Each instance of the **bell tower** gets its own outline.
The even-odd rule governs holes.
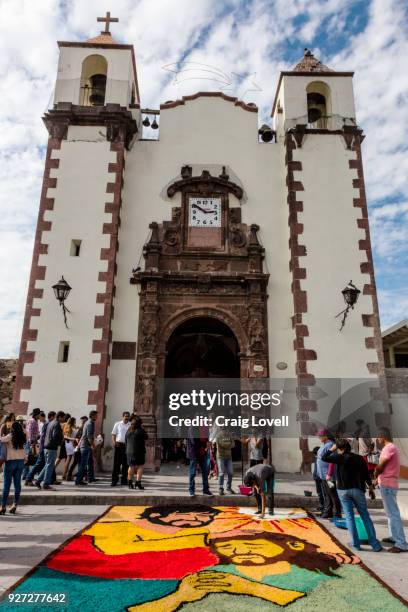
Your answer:
[[[315,384],[317,378],[358,379],[372,378],[373,382],[384,375],[384,367],[365,189],[361,146],[364,136],[356,121],[352,81],[353,73],[335,71],[322,64],[307,48],[303,57],[293,70],[281,73],[272,111],[279,143],[284,147],[285,155],[289,237],[289,266],[292,277],[293,314],[292,319],[296,372],[301,390],[299,405],[300,418],[307,432],[308,413],[316,407],[307,389]],[[344,309],[342,291],[350,279],[361,292],[358,303],[343,329],[336,314]]]
[[[110,23],[119,21],[108,14],[97,19],[106,25],[99,35],[84,42],[59,42],[60,55],[53,103],[43,117],[49,135],[40,205],[14,396],[14,407],[17,412],[24,413],[35,406],[57,406],[69,413],[81,406],[83,411],[97,409],[99,425],[104,417],[114,294],[124,168],[127,151],[137,134],[140,110],[134,46],[115,42],[110,31]],[[67,326],[61,314],[52,287],[62,276],[72,288],[67,303]]]
[[[127,109],[139,103],[139,94],[133,45],[120,44],[114,40],[109,29],[110,23],[118,21],[117,17],[111,19],[109,11],[106,16],[97,19],[105,22],[105,28],[99,35],[84,42],[58,42],[60,53],[54,99],[54,106],[63,103],[95,108],[116,104]]]
[[[332,70],[323,64],[314,56],[310,50],[305,49],[304,58],[290,71],[281,73],[272,112],[276,127],[280,135],[291,129],[301,125],[311,129],[341,130],[345,126],[356,126],[356,120],[352,80],[354,72],[340,72]]]

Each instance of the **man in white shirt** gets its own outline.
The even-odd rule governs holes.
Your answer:
[[[119,480],[119,476],[121,473],[121,485],[127,484],[127,472],[128,468],[126,454],[126,434],[130,426],[130,413],[126,410],[122,416],[122,420],[115,423],[112,432],[112,442],[114,450],[114,457],[111,486],[116,486]]]

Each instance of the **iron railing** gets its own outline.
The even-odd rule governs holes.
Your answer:
[[[317,120],[313,122],[309,122],[307,125],[308,129],[328,129],[329,121],[331,117],[330,115],[322,115]]]

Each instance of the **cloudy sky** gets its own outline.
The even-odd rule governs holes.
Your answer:
[[[365,171],[370,210],[382,323],[384,328],[408,316],[408,160],[407,156],[408,72],[406,65],[408,54],[407,0],[13,0],[0,0],[0,75],[2,86],[0,100],[0,181],[0,357],[16,356],[18,351],[41,183],[47,133],[40,118],[48,106],[53,91],[58,55],[56,40],[85,40],[101,30],[95,18],[108,10],[121,21],[111,27],[116,40],[135,44],[142,106],[157,107],[161,102],[202,88],[215,89],[214,83],[190,80],[175,84],[173,74],[162,68],[169,64],[183,62],[207,64],[232,77],[232,92],[260,105],[260,120],[268,118],[279,71],[290,68],[301,58],[305,46],[312,48],[317,56],[332,68],[355,71],[354,85],[359,123],[367,135],[364,145]]]

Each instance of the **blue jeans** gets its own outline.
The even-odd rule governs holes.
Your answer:
[[[224,478],[225,472],[227,475],[227,490],[230,490],[232,485],[233,471],[233,466],[232,459],[228,458],[224,459],[225,458],[218,458],[217,463],[218,463],[219,479],[219,488],[222,492],[224,488]]]
[[[87,472],[87,476],[88,482],[89,482],[93,481],[95,477],[94,466],[94,457],[92,452],[90,452],[88,462]]]
[[[37,479],[37,482],[40,483],[43,481],[43,486],[50,486],[53,480],[53,475],[55,467],[55,462],[57,458],[57,453],[58,453],[57,449],[44,449],[45,464]]]
[[[43,468],[45,464],[45,459],[44,450],[41,450],[38,455],[37,458],[36,462],[31,468],[28,473],[26,480],[29,482],[32,482],[35,475],[40,472]]]
[[[380,485],[380,491],[384,507],[384,510],[387,516],[390,536],[395,540],[395,546],[403,550],[408,550],[408,544],[405,537],[403,524],[401,518],[399,508],[397,502],[397,495],[398,489],[387,487]]]
[[[203,493],[208,493],[209,489],[208,478],[210,466],[209,457],[208,452],[207,455],[200,459],[190,459],[189,470],[189,490],[190,494],[195,494],[195,479],[197,466],[201,468],[203,488]]]
[[[381,544],[377,538],[374,526],[368,511],[365,492],[358,488],[353,488],[351,489],[338,489],[338,493],[346,520],[346,525],[352,539],[352,546],[360,550],[361,543],[359,539],[355,521],[354,511],[354,507],[356,508],[362,520],[368,536],[368,540],[374,551],[381,549]]]
[[[25,480],[30,469],[30,465],[29,467],[28,462],[29,457],[33,454],[32,451],[32,444],[28,441],[26,441],[24,445],[24,449],[26,453],[27,457],[27,464],[25,464],[23,469],[22,478],[23,479]]]
[[[17,504],[19,500],[21,491],[21,482],[22,474],[24,467],[24,459],[15,459],[6,461],[4,465],[4,477],[2,499],[2,506],[6,505],[9,493],[11,486],[12,481],[14,485],[14,503]]]
[[[83,480],[87,474],[90,456],[91,456],[91,448],[81,448],[80,451],[81,455],[78,469],[75,482],[77,484],[84,481]]]

